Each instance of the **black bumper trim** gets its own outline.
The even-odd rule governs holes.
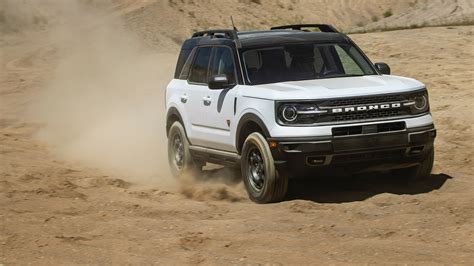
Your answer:
[[[436,136],[436,130],[433,125],[420,127],[391,132],[349,136],[340,136],[336,137],[332,136],[307,138],[268,138],[268,142],[277,142],[276,147],[271,148],[272,154],[276,163],[277,167],[282,168],[287,167],[290,163],[292,166],[318,168],[326,166],[332,166],[358,163],[363,162],[368,164],[379,161],[390,164],[415,163],[421,161],[428,150],[432,149],[434,139]]]

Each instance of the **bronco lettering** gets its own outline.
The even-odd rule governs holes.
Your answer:
[[[401,103],[391,103],[389,104],[377,104],[365,105],[353,106],[341,108],[335,108],[331,109],[332,114],[333,113],[340,113],[357,112],[374,110],[383,109],[396,109],[401,107]]]

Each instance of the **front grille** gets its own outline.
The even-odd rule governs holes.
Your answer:
[[[319,106],[326,107],[346,106],[355,105],[367,104],[380,103],[392,102],[403,101],[407,99],[405,95],[399,94],[393,94],[391,95],[368,96],[366,97],[358,97],[338,99],[333,99],[325,101],[319,104]]]
[[[401,149],[397,150],[382,151],[362,153],[351,154],[337,155],[333,156],[331,164],[335,164],[347,163],[358,162],[369,161],[389,159],[399,159],[403,157],[405,151],[404,149]]]
[[[329,111],[335,108],[349,107],[374,104],[398,103],[407,101],[407,95],[397,94],[399,95],[385,95],[381,96],[359,97],[326,100],[318,103],[317,104],[320,109],[328,110],[329,112],[325,114],[312,115],[303,115],[298,121],[298,123],[305,124],[328,123],[340,123],[364,120],[374,120],[395,117],[407,116],[411,114],[410,107],[401,105],[403,107],[396,109],[384,109],[370,110],[340,113],[333,113]]]
[[[389,111],[376,111],[360,113],[352,113],[336,115],[330,116],[331,121],[337,122],[338,121],[346,121],[361,120],[372,119],[390,117],[399,116],[404,115],[404,112],[400,110],[391,110]]]

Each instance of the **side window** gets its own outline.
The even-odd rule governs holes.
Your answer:
[[[189,55],[188,56],[180,74],[179,75],[179,79],[187,80],[189,75],[191,65],[193,61],[196,50],[197,49],[193,49]]]
[[[232,51],[230,48],[222,47],[216,47],[211,68],[211,75],[219,75],[226,74],[229,83],[235,83],[235,67],[234,60],[232,55]]]
[[[338,45],[335,45],[335,49],[339,56],[340,60],[345,72],[345,74],[352,75],[356,75],[365,74],[362,70],[354,60],[343,48]]]
[[[201,47],[203,48],[198,48],[196,56],[193,64],[191,67],[191,71],[189,77],[189,81],[191,82],[207,84],[208,82],[208,69],[210,57],[211,55],[212,47]]]

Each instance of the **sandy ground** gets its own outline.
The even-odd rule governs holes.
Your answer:
[[[67,142],[56,142],[42,135],[48,128],[40,121],[35,121],[27,110],[38,101],[50,103],[44,93],[57,83],[58,67],[64,65],[61,46],[42,32],[8,35],[1,38],[0,79],[0,264],[129,264],[321,264],[370,263],[474,264],[474,223],[473,136],[474,26],[456,26],[351,35],[372,60],[389,63],[393,73],[414,77],[426,83],[429,90],[433,115],[438,129],[435,169],[430,180],[410,184],[395,176],[366,175],[341,179],[320,177],[291,183],[288,197],[284,202],[260,206],[249,201],[236,174],[225,170],[206,171],[204,177],[186,182],[162,181],[168,176],[162,140],[156,143],[158,171],[151,166],[150,171],[157,171],[157,182],[150,181],[147,174],[112,169],[119,164],[129,166],[128,162],[140,157],[142,150],[128,145],[130,156],[111,161],[98,158],[88,161],[79,155],[90,156],[86,140],[72,146]],[[166,59],[160,67],[163,76],[171,74],[174,62]],[[102,152],[104,138],[94,136],[92,145]],[[57,150],[58,143],[62,143],[71,150]],[[94,122],[94,114],[87,117],[73,116]],[[68,102],[74,111],[83,106]],[[52,113],[61,111],[51,102]],[[83,125],[66,123],[61,125],[67,127]],[[93,111],[97,111],[93,103],[87,103]],[[85,147],[75,154],[78,146]],[[164,58],[155,51],[156,58]],[[113,153],[125,152],[117,148]],[[114,156],[98,153],[103,157]]]

